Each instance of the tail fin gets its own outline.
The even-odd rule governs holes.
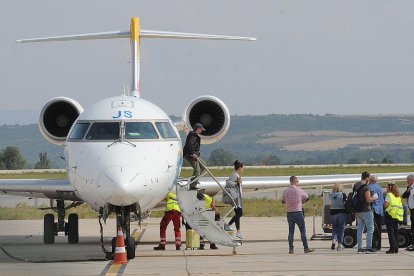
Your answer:
[[[138,97],[140,96],[139,75],[140,77],[139,66],[140,58],[139,54],[140,38],[159,38],[182,39],[198,39],[221,40],[236,40],[253,41],[257,39],[251,37],[229,36],[219,35],[173,32],[146,30],[140,30],[140,22],[138,17],[133,17],[131,20],[131,26],[129,31],[118,31],[94,33],[69,35],[63,36],[48,37],[25,39],[16,40],[17,43],[51,42],[56,41],[86,40],[105,39],[130,38],[131,42],[132,60],[133,67],[132,70],[132,95]]]

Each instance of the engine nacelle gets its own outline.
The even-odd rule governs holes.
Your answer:
[[[40,114],[39,123],[39,128],[42,134],[46,140],[57,145],[61,145],[65,142],[70,129],[73,124],[78,117],[83,111],[82,106],[76,101],[70,98],[64,97],[56,97],[58,98],[51,99],[43,108]]]
[[[219,99],[213,96],[206,95],[208,96],[201,96],[192,101],[187,107],[184,112],[182,119],[185,123],[187,129],[193,129],[193,126],[197,123],[201,123],[206,130],[200,135],[202,144],[210,144],[218,141],[226,134],[230,126],[230,113],[226,105]]]

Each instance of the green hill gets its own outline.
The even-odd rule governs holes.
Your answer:
[[[381,162],[385,158],[394,162],[408,163],[414,161],[414,116],[347,116],[296,114],[290,115],[240,116],[232,116],[230,130],[223,139],[215,144],[202,146],[202,154],[206,160],[214,149],[222,148],[229,152],[236,158],[243,160],[249,164],[260,164],[266,155],[277,155],[284,164],[294,163],[299,164],[307,163],[312,164],[345,163],[352,161],[356,163],[367,162]],[[36,124],[30,125],[6,125],[0,126],[0,150],[13,145],[19,147],[30,168],[38,161],[40,152],[47,152],[54,168],[64,168],[64,162],[60,157],[62,153],[62,147],[48,143],[41,135]]]

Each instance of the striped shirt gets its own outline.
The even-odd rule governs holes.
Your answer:
[[[290,187],[286,189],[283,193],[282,202],[284,202],[286,210],[286,212],[295,212],[302,211],[302,203],[305,203],[308,198],[308,196],[305,191],[300,188],[296,186],[291,185]]]

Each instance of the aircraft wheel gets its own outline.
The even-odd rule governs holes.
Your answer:
[[[52,214],[48,214],[44,215],[44,244],[54,244],[55,238],[55,229],[56,227],[54,221],[54,215]]]
[[[115,252],[116,248],[117,237],[113,237],[112,240],[111,244],[112,248],[112,259],[114,259]]]
[[[68,216],[68,243],[70,244],[74,244],[79,242],[79,232],[78,215],[74,213],[73,213]]]
[[[346,248],[352,248],[357,244],[357,240],[356,231],[355,231],[351,229],[346,229],[344,233],[343,246]]]
[[[135,257],[135,252],[136,248],[135,243],[135,239],[132,237],[130,236],[126,238],[126,243],[127,259],[134,259]]]
[[[399,248],[403,248],[407,247],[410,243],[410,235],[407,231],[401,230],[399,230],[398,233],[398,242]]]

